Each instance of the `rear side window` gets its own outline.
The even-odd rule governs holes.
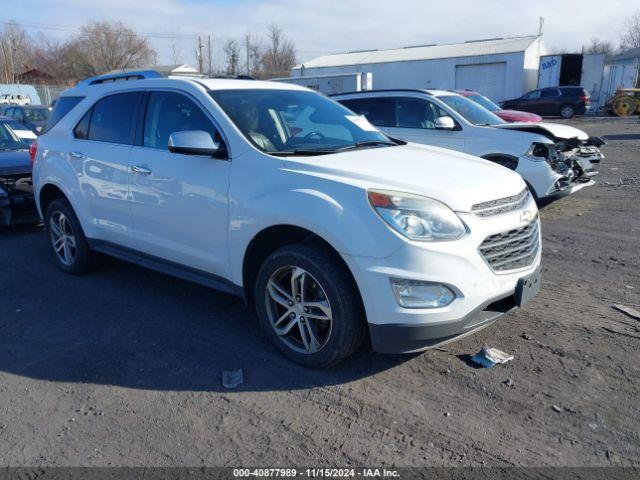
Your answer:
[[[61,97],[57,100],[53,109],[47,120],[46,125],[42,132],[48,131],[73,109],[84,97],[78,96],[64,96],[66,97]]]
[[[541,90],[541,98],[551,98],[556,97],[560,95],[558,89],[552,88],[549,88]]]
[[[136,119],[140,101],[143,95],[143,92],[127,92],[110,95],[101,99],[93,106],[88,128],[88,134],[86,138],[90,140],[122,144],[133,144],[135,132]]]
[[[359,115],[364,115],[370,123],[376,126],[392,126],[388,120],[388,115],[385,115],[386,111],[385,107],[387,103],[385,98],[363,98],[361,99],[340,100],[340,103]]]

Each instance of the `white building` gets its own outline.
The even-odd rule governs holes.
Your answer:
[[[293,68],[291,74],[294,78],[308,76],[312,77],[364,73],[371,73],[373,89],[422,88],[455,89],[472,89],[480,92],[497,102],[510,98],[518,97],[527,91],[536,88],[540,55],[546,54],[542,38],[537,36],[480,40],[454,44],[416,46],[396,49],[363,51],[322,56]]]

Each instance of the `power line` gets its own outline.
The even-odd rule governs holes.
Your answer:
[[[9,25],[16,25],[26,29],[35,29],[46,30],[63,31],[73,33],[80,33],[83,31],[79,28],[75,27],[30,21],[17,21],[7,18],[0,18],[0,24]],[[135,33],[137,35],[149,38],[168,39],[175,39],[190,40],[197,39],[197,35],[185,34],[174,34],[166,33],[149,32],[145,33]]]

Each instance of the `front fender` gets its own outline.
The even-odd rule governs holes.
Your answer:
[[[289,225],[303,228],[322,238],[341,254],[386,258],[406,242],[397,235],[377,216],[368,203],[365,189],[334,181],[291,172],[286,176],[290,181],[285,188],[275,190],[271,189],[255,196],[234,195],[234,200],[230,204],[230,227],[229,231],[230,265],[233,282],[242,285],[242,267],[246,250],[251,240],[262,231],[270,227],[281,225]],[[237,198],[247,198],[241,202]]]

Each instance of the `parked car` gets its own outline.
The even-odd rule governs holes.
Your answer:
[[[4,227],[21,223],[37,221],[38,217],[33,199],[33,194],[31,182],[31,173],[32,167],[28,147],[15,134],[6,121],[0,120],[0,226]]]
[[[5,104],[26,105],[30,105],[32,102],[31,98],[27,95],[21,94],[4,94],[0,96],[0,104]]]
[[[542,121],[542,117],[532,113],[515,110],[505,110],[483,95],[475,91],[469,90],[457,90],[455,92],[477,103],[507,122],[515,122],[536,123]]]
[[[554,87],[532,90],[521,97],[516,99],[507,100],[501,103],[502,109],[513,109],[520,110],[546,116],[560,116],[566,119],[572,118],[575,115],[584,115],[590,108],[590,96],[588,92],[585,88],[578,86],[564,86],[562,87]]]
[[[262,81],[161,77],[155,73],[129,73],[88,79],[62,95],[56,104],[45,133],[34,144],[34,183],[38,207],[45,221],[52,255],[61,270],[78,275],[89,268],[97,251],[239,295],[255,308],[260,322],[279,349],[292,360],[308,366],[327,366],[348,357],[368,336],[375,351],[398,353],[419,351],[477,331],[534,296],[540,285],[540,231],[536,206],[519,174],[462,153],[393,140],[336,102],[300,86]]]
[[[537,200],[548,199],[569,194],[594,183],[592,177],[598,173],[599,164],[603,156],[598,147],[605,142],[570,126],[547,123],[507,123],[483,107],[465,97],[449,91],[433,90],[390,90],[359,92],[332,96],[357,114],[364,115],[372,123],[393,137],[409,141],[461,151],[497,163],[521,174]]]
[[[10,105],[0,108],[0,115],[10,117],[23,124],[36,133],[40,133],[44,129],[47,120],[50,114],[50,109],[44,106],[38,105]]]
[[[16,121],[10,117],[0,116],[0,124],[2,124],[9,128],[22,142],[27,149],[33,141],[37,138],[36,134],[29,128],[25,125]]]

